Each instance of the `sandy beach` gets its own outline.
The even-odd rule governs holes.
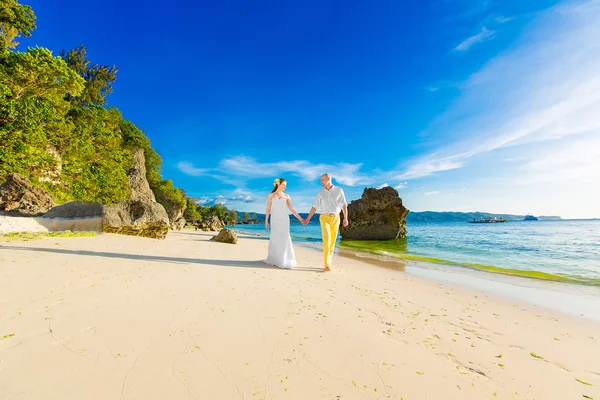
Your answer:
[[[262,264],[268,243],[264,238],[244,236],[237,245],[210,242],[210,232],[171,232],[165,241],[106,234],[77,238],[50,238],[28,241],[0,239],[0,399],[99,399],[396,399],[600,399],[600,323],[476,291],[405,274],[400,263],[394,268],[383,268],[358,259],[336,256],[332,273],[322,273],[320,251],[295,246],[299,267],[288,272]]]

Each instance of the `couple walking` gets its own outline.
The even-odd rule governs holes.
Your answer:
[[[293,207],[290,196],[284,192],[288,184],[284,178],[275,179],[273,191],[268,195],[265,222],[265,226],[267,230],[271,229],[268,252],[268,256],[265,262],[282,268],[289,269],[296,266],[296,260],[290,234],[290,222],[289,215],[290,211],[303,225],[308,224],[316,211],[320,211],[320,222],[322,233],[325,272],[330,270],[340,223],[340,211],[343,211],[343,227],[348,226],[347,204],[343,189],[332,184],[332,178],[330,174],[325,174],[320,177],[323,188],[319,192],[307,218],[303,220]],[[271,222],[269,227],[269,215]]]

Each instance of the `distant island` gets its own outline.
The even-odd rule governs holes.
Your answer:
[[[508,221],[519,221],[525,219],[525,215],[501,214],[482,212],[445,212],[425,211],[423,212],[410,212],[407,218],[407,223],[414,222],[468,222],[476,219],[492,217],[490,218],[505,219]],[[548,220],[561,220],[561,216],[538,216],[537,218],[541,221]]]
[[[519,221],[524,220],[526,215],[503,214],[499,214],[483,212],[447,212],[426,211],[422,212],[410,212],[406,219],[407,223],[422,222],[468,222],[477,219],[490,217],[500,219],[505,219],[508,221]],[[265,214],[256,213],[252,213],[256,221],[252,223],[264,223],[265,218]],[[540,221],[557,220],[561,220],[561,216],[536,216]],[[314,222],[318,222],[319,214],[315,214],[311,221]],[[307,213],[299,213],[301,217],[306,218]],[[291,218],[291,223],[298,222],[295,218]],[[238,212],[238,214],[243,214],[243,212]]]

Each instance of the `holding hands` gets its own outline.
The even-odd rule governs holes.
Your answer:
[[[310,221],[310,219],[308,218],[304,219],[300,219],[300,221],[305,227]],[[347,227],[349,225],[349,221],[348,218],[344,218],[343,223],[343,227]]]

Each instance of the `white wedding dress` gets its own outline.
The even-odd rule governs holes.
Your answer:
[[[281,268],[288,269],[295,267],[296,263],[295,255],[290,235],[290,224],[289,211],[285,197],[279,198],[273,197],[271,206],[270,231],[270,238],[268,250],[268,256],[265,261],[267,264],[274,265]]]

